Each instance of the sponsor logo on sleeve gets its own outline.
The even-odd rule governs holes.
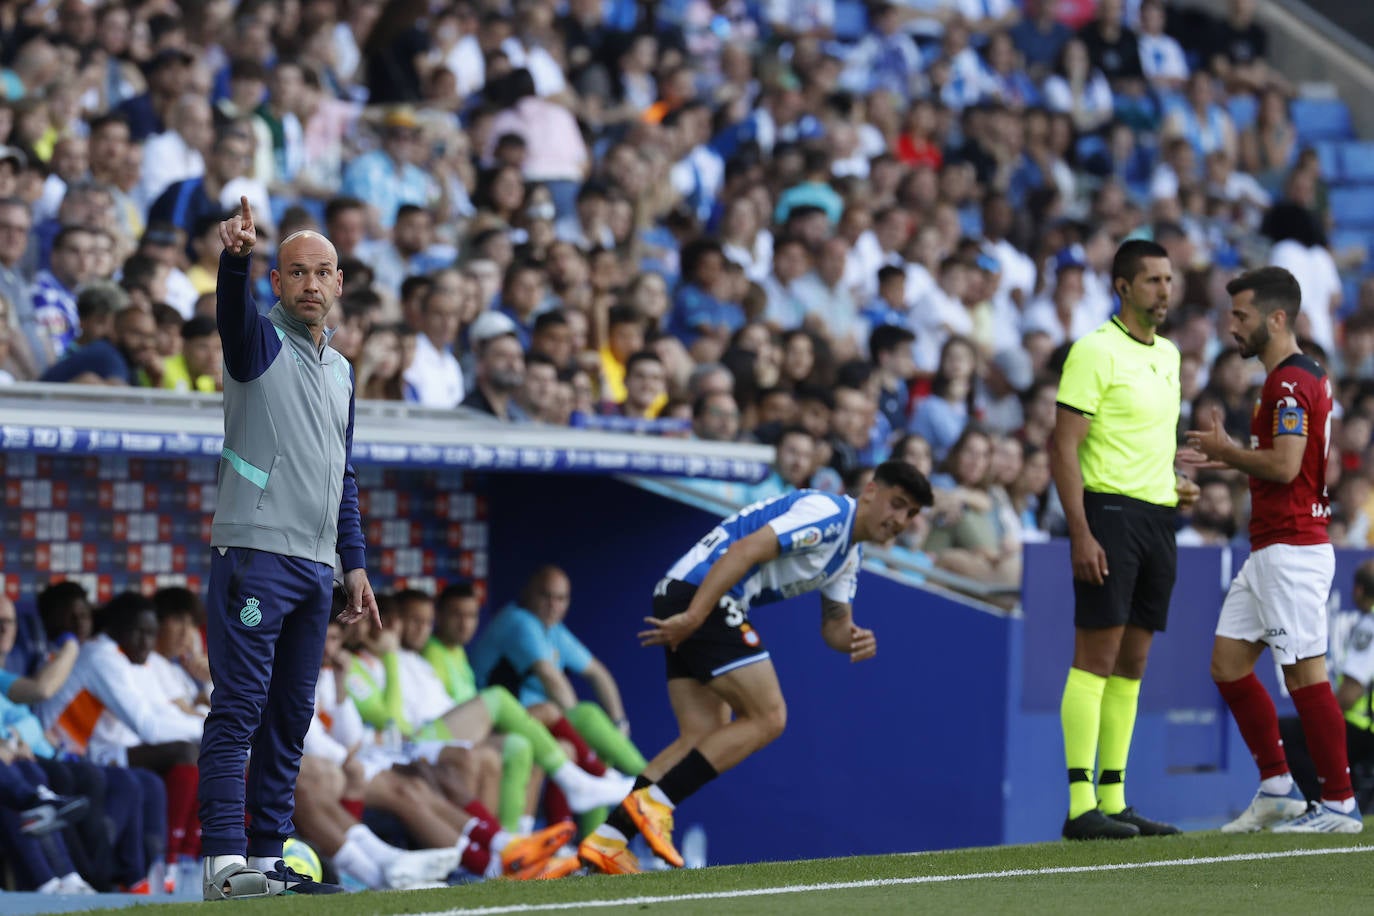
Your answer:
[[[821,529],[815,526],[810,526],[793,533],[791,539],[793,549],[803,549],[813,547],[821,543],[823,536]]]

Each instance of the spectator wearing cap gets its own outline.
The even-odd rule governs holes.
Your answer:
[[[469,330],[468,336],[477,358],[473,383],[462,406],[492,415],[501,420],[512,422],[522,422],[529,419],[515,399],[524,382],[524,355],[514,321],[504,313],[488,311],[478,316]]]
[[[461,322],[462,302],[447,289],[431,285],[422,300],[419,330],[415,337],[414,353],[403,374],[405,400],[426,407],[453,408],[464,400],[463,372],[453,350]]]
[[[169,187],[179,182],[203,176],[206,169],[205,157],[210,151],[215,135],[209,103],[201,96],[188,92],[178,97],[168,114],[168,129],[144,143],[144,159],[139,183],[133,196],[141,206],[149,206]]]
[[[986,401],[981,419],[981,426],[996,435],[1007,436],[1022,428],[1024,421],[1022,398],[1033,382],[1032,364],[1030,355],[1020,347],[1009,347],[996,353],[989,362],[989,367],[985,377]]]
[[[117,109],[129,122],[133,141],[140,143],[152,136],[163,132],[170,121],[171,108],[186,89],[188,70],[194,59],[185,50],[169,48],[158,52],[148,64],[145,70],[148,88],[147,92],[122,101]]]
[[[1049,294],[1036,299],[1026,308],[1022,321],[1022,333],[1041,331],[1048,335],[1055,346],[1074,341],[1098,327],[1102,322],[1101,316],[1085,294],[1084,277],[1086,266],[1081,246],[1075,245],[1060,252],[1054,260],[1055,272],[1053,287]]]
[[[345,167],[341,194],[362,200],[371,207],[374,222],[382,228],[390,230],[402,203],[427,207],[439,197],[438,185],[416,164],[420,161],[422,132],[414,113],[408,109],[398,108],[388,113],[383,120],[382,147],[358,157]]]
[[[247,196],[253,208],[265,214],[270,213],[270,203],[265,187],[249,177],[252,165],[253,141],[245,126],[229,125],[217,131],[204,174],[172,184],[161,193],[149,210],[148,223],[165,222],[190,235],[203,217],[220,214],[238,204],[240,197]]]
[[[214,319],[204,316],[195,316],[184,322],[180,330],[182,345],[181,352],[164,360],[160,388],[186,392],[214,393],[223,389],[223,358],[222,345]]]

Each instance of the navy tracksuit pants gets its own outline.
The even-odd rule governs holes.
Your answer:
[[[214,548],[212,554],[207,610],[207,653],[214,688],[200,749],[199,811],[204,855],[280,856],[284,840],[293,833],[294,794],[304,739],[314,712],[315,691],[331,607],[334,567],[313,561],[244,548]],[[251,763],[244,777],[251,747]]]

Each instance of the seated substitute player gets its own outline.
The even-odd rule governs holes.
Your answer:
[[[671,841],[673,810],[683,800],[778,737],[786,724],[786,706],[774,667],[758,633],[748,619],[751,607],[817,590],[821,592],[821,632],[826,644],[857,662],[876,655],[875,633],[853,623],[852,608],[864,542],[891,542],[932,499],[930,483],[916,468],[899,460],[880,464],[857,498],[804,489],[747,506],[712,529],[672,566],[655,588],[650,628],[638,634],[643,646],[664,646],[669,697],[681,735],[650,762],[629,796],[578,849],[585,865],[607,873],[633,873],[640,869],[626,842],[637,830],[655,852],[677,868],[685,863]]]
[[[1328,679],[1325,657],[1328,641],[1327,603],[1336,562],[1327,531],[1330,509],[1325,477],[1332,405],[1332,383],[1321,366],[1301,351],[1294,331],[1302,295],[1295,277],[1283,268],[1267,267],[1241,275],[1225,287],[1232,298],[1231,329],[1245,357],[1258,356],[1268,372],[1251,420],[1251,448],[1231,441],[1218,408],[1186,435],[1200,467],[1230,467],[1249,475],[1252,508],[1249,529],[1251,553],[1228,590],[1216,628],[1210,671],[1260,770],[1261,785],[1247,810],[1222,828],[1224,832],[1252,832],[1271,826],[1275,832],[1360,833],[1364,824],[1355,809],[1342,713]],[[1281,667],[1321,782],[1321,803],[1309,806],[1290,773],[1274,703],[1253,669],[1266,644]]]
[[[539,568],[530,578],[521,593],[519,603],[508,604],[488,624],[472,646],[472,674],[480,682],[510,690],[556,737],[560,737],[559,720],[565,717],[575,731],[603,758],[619,771],[638,776],[647,763],[629,738],[629,727],[618,687],[612,674],[569,629],[565,621],[571,602],[571,582],[564,571],[552,565]],[[579,675],[590,684],[599,702],[580,702],[567,672]],[[434,663],[436,639],[425,650]]]

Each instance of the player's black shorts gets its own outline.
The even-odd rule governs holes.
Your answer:
[[[770,658],[759,633],[748,621],[748,615],[727,595],[711,613],[701,627],[697,630],[675,650],[665,648],[667,680],[690,677],[704,684],[732,670]],[[655,588],[653,600],[653,616],[664,619],[687,609],[696,591],[696,586],[679,580],[663,579]]]
[[[1151,631],[1163,631],[1166,627],[1170,598],[1176,575],[1177,551],[1175,528],[1176,510],[1120,495],[1084,492],[1085,511],[1090,529],[1105,552],[1109,574],[1101,586],[1074,579],[1075,603],[1075,625],[1082,628],[1099,629],[1130,624]]]

